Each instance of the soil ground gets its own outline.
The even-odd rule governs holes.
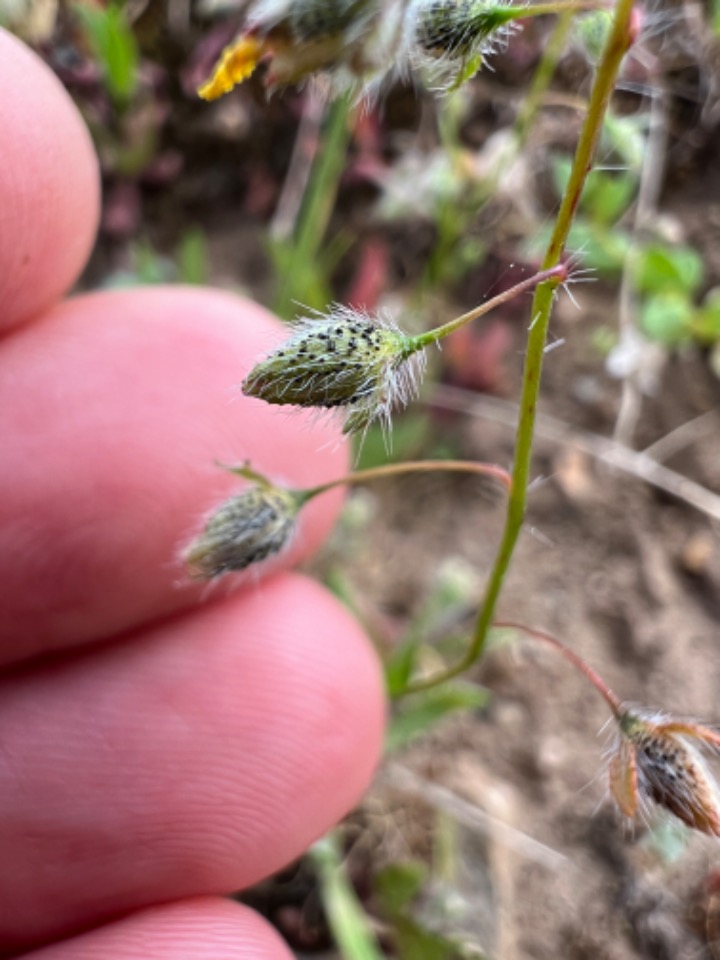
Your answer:
[[[489,708],[476,716],[446,721],[435,733],[391,762],[439,784],[546,847],[547,855],[494,827],[474,829],[486,842],[483,858],[468,859],[465,893],[475,909],[493,890],[491,957],[513,958],[650,958],[680,960],[720,955],[720,944],[708,945],[707,924],[714,902],[706,887],[720,863],[717,841],[685,832],[673,855],[658,839],[658,819],[628,827],[612,808],[603,751],[608,746],[608,708],[584,680],[551,652],[523,643],[519,651],[491,651],[474,677],[494,691]],[[563,309],[555,330],[567,344],[548,356],[541,411],[566,423],[569,443],[538,439],[534,471],[544,478],[533,490],[528,519],[498,611],[498,617],[549,630],[588,660],[624,700],[688,716],[718,719],[720,548],[717,523],[638,479],[577,451],[570,438],[576,427],[610,432],[621,387],[603,374],[590,343],[593,325],[612,305],[596,292],[580,297],[580,314]],[[478,493],[468,478],[435,482],[424,479],[375,491],[376,514],[362,550],[352,559],[352,574],[382,611],[395,616],[419,607],[443,556],[462,556],[479,571],[488,571],[501,528],[502,504]],[[646,404],[638,439],[642,447],[717,404],[720,390],[701,355],[673,358],[664,372],[660,393]],[[464,456],[507,464],[513,435],[488,409],[484,415],[464,413],[453,426]],[[712,490],[720,491],[720,437],[716,425],[700,441],[678,453],[668,464]],[[389,784],[381,776],[376,801],[396,809],[411,798],[422,806],[423,785],[413,781],[400,791],[390,775]],[[587,394],[587,377],[594,385],[592,402],[573,399]]]

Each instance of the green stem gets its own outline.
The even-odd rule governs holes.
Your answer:
[[[483,303],[464,314],[432,330],[408,338],[409,343],[407,349],[409,354],[435,343],[448,336],[460,328],[475,320],[499,306],[513,299],[521,293],[534,288],[539,284],[551,280],[555,280],[554,286],[568,279],[568,271],[565,265],[556,265],[549,269],[541,270],[490,300]]]
[[[341,97],[332,104],[328,113],[327,122],[319,143],[293,235],[278,245],[286,247],[289,252],[287,259],[282,261],[283,276],[279,277],[279,293],[274,305],[274,312],[283,317],[289,317],[294,309],[298,287],[296,278],[315,262],[328,227],[335,203],[341,175],[344,168],[351,131],[352,102],[349,97]]]
[[[347,148],[351,133],[350,117],[352,106],[350,98],[342,97],[335,101],[330,108],[327,126],[316,159],[316,163],[303,202],[297,233],[297,245],[302,257],[301,263],[311,262],[317,254],[329,222],[335,202],[340,177],[345,165]]]
[[[517,19],[526,19],[530,17],[569,12],[590,11],[608,9],[608,4],[600,0],[565,0],[558,0],[558,2],[539,3],[526,6],[508,7],[502,10],[503,20],[506,22]]]
[[[405,692],[410,693],[432,688],[463,672],[482,656],[499,595],[506,576],[525,516],[537,402],[546,340],[557,281],[550,280],[538,285],[534,296],[526,354],[511,489],[502,539],[491,571],[483,601],[479,611],[472,640],[466,653],[456,664],[441,673],[408,685]],[[569,179],[541,268],[549,270],[558,265],[562,257],[570,229],[592,162],[608,105],[623,58],[634,38],[632,23],[633,0],[617,0],[611,28],[596,74]]]
[[[511,490],[512,481],[509,472],[496,464],[468,461],[444,460],[446,461],[408,461],[403,463],[389,464],[353,472],[318,486],[290,491],[297,499],[299,506],[303,506],[317,496],[341,486],[354,486],[380,479],[412,473],[449,472],[461,472],[492,477],[502,483],[506,490]],[[266,477],[253,469],[249,462],[238,465],[230,465],[217,462],[218,467],[266,488],[271,488],[275,485]]]

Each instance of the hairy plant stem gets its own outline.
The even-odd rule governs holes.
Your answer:
[[[374,480],[411,473],[446,472],[460,472],[484,475],[499,480],[509,492],[511,485],[511,475],[499,465],[480,462],[446,460],[448,461],[410,461],[402,463],[390,464],[353,472],[340,478],[312,488],[295,492],[304,502],[337,487],[361,485]],[[244,472],[245,477],[250,475]]]
[[[454,472],[470,473],[491,477],[499,481],[509,492],[512,482],[509,472],[496,464],[468,461],[446,460],[442,461],[410,461],[370,468],[353,472],[322,484],[309,488],[297,489],[289,491],[296,497],[299,506],[303,506],[313,498],[341,486],[356,486],[379,479],[411,473]],[[265,488],[271,488],[275,485],[264,475],[253,469],[249,462],[237,466],[218,463],[221,468],[251,481]]]
[[[622,711],[622,701],[608,686],[599,674],[580,656],[552,635],[543,631],[510,621],[494,621],[492,625],[495,628],[516,630],[524,633],[533,639],[538,640],[550,646],[558,653],[589,681],[606,702],[615,717],[619,718]]]
[[[404,689],[407,694],[430,689],[463,672],[482,656],[499,597],[523,523],[526,509],[536,410],[547,334],[555,291],[559,281],[551,278],[537,286],[534,296],[527,345],[511,487],[502,539],[491,571],[471,642],[466,653],[456,664],[435,675],[412,682]],[[634,0],[617,0],[610,31],[596,74],[570,175],[541,268],[549,270],[558,265],[562,259],[570,228],[588,175],[592,167],[592,161],[602,129],[603,121],[622,61],[634,38],[632,16]]]
[[[440,341],[462,327],[475,320],[499,306],[513,299],[519,294],[534,288],[539,284],[551,280],[561,284],[569,278],[569,271],[565,265],[558,264],[549,269],[544,269],[536,273],[493,298],[483,303],[462,315],[436,328],[408,338],[408,354]]]

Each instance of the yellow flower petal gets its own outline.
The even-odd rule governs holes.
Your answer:
[[[198,89],[198,95],[203,99],[209,101],[217,99],[230,91],[253,73],[265,51],[264,42],[252,36],[241,36],[224,50],[216,66],[210,79]]]

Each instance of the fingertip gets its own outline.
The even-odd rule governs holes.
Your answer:
[[[107,638],[192,605],[207,596],[207,585],[189,581],[180,562],[183,548],[197,535],[209,513],[246,483],[217,465],[247,461],[273,481],[297,488],[314,486],[345,474],[349,453],[336,428],[328,423],[311,423],[307,415],[242,396],[238,385],[259,355],[284,334],[282,326],[263,308],[230,294],[196,288],[157,288],[85,295],[57,305],[38,322],[21,329],[2,343],[2,359],[14,376],[0,379],[0,433],[4,438],[4,455],[0,462],[0,620],[8,626],[0,639],[0,660],[18,660],[46,650]],[[327,534],[337,514],[343,493],[337,489],[316,499],[301,511],[297,535],[284,554],[246,572],[244,582],[252,586],[258,574],[293,564],[313,551]],[[223,596],[223,583],[211,598]]]
[[[93,243],[99,217],[100,197],[98,165],[90,136],[73,102],[54,74],[30,49],[0,27],[0,126],[4,151],[0,168],[0,210],[3,216],[0,237],[0,330],[5,330],[43,311],[72,286],[85,264]]]
[[[4,730],[3,753],[13,759],[0,772],[6,783],[0,794],[0,940],[27,947],[153,903],[206,894],[220,894],[253,884],[296,858],[356,804],[373,776],[382,748],[385,715],[382,670],[361,627],[326,589],[298,574],[282,574],[249,591],[68,662],[4,682],[0,696],[0,728]]]
[[[25,960],[153,960],[292,960],[292,954],[273,927],[253,911],[238,903],[213,897],[203,897],[145,909],[115,922],[52,946],[25,955]]]

